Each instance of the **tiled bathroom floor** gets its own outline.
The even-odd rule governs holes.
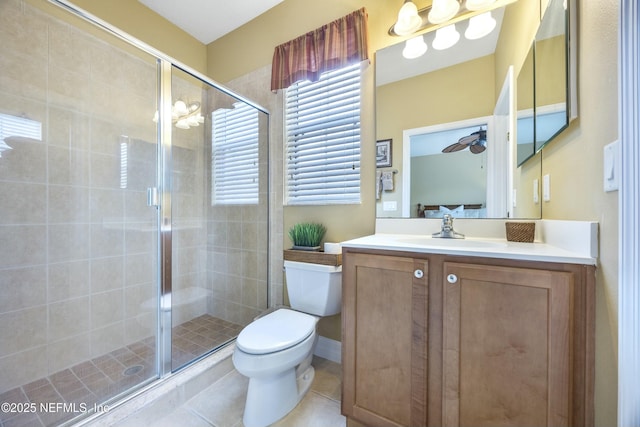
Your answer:
[[[248,379],[234,370],[207,388],[165,417],[158,420],[150,420],[148,426],[153,427],[243,427],[242,417],[245,403]],[[339,364],[314,356],[313,364],[315,371],[315,377],[310,390],[304,398],[292,412],[273,425],[273,427],[346,427],[346,418],[340,414],[341,386],[341,368]]]
[[[0,403],[15,404],[13,409],[20,409],[15,405],[22,405],[23,411],[0,411],[0,427],[55,426],[80,414],[86,408],[93,408],[94,404],[104,402],[137,384],[154,376],[155,354],[155,338],[151,337],[56,373],[0,394]],[[237,336],[243,327],[208,315],[203,315],[173,328],[172,367],[176,368]],[[42,409],[42,404],[51,410],[31,412],[31,408]]]

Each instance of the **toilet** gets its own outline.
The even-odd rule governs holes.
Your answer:
[[[265,427],[279,420],[291,411],[307,392],[314,378],[314,367],[310,364],[317,341],[316,325],[320,317],[338,314],[341,310],[341,266],[331,266],[291,261],[284,261],[288,292],[291,308],[280,308],[255,320],[244,328],[238,336],[232,360],[237,371],[250,379],[248,389],[243,419],[244,427]]]

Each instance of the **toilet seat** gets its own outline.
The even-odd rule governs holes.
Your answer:
[[[263,317],[257,319],[242,330],[236,340],[236,345],[241,351],[251,354],[265,354],[280,351],[293,346],[301,342],[313,333],[318,319],[316,317],[303,313],[287,309],[279,309]]]

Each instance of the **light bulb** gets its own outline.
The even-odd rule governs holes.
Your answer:
[[[455,24],[453,24],[448,26],[440,28],[436,30],[436,34],[432,45],[434,49],[440,50],[444,50],[449,48],[456,44],[460,38],[460,34],[455,30]]]
[[[455,16],[459,12],[460,5],[457,0],[434,0],[432,4],[431,9],[428,15],[428,20],[433,24],[438,24],[443,23],[449,20]]]
[[[417,30],[422,24],[422,20],[418,14],[417,6],[411,1],[406,1],[401,8],[399,12],[397,21],[394,25],[394,31],[397,35],[402,36],[411,34]]]
[[[187,119],[181,119],[179,120],[178,120],[175,126],[178,128],[183,129],[190,129]]]
[[[187,124],[190,126],[196,127],[199,126],[199,122],[196,116],[190,116],[185,120],[187,120]]]
[[[428,48],[426,44],[422,35],[406,40],[405,47],[402,52],[403,57],[409,59],[413,59],[417,58],[421,56],[426,52]]]
[[[470,40],[474,40],[479,39],[491,33],[496,26],[496,20],[492,17],[491,12],[486,12],[476,16],[471,17],[466,31],[465,32],[465,37]]]
[[[189,112],[186,105],[184,101],[180,100],[176,101],[174,105],[174,109],[177,115],[180,116],[186,115]]]

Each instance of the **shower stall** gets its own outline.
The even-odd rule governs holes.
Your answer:
[[[100,21],[62,2],[39,0],[0,0],[0,269],[0,425],[57,425],[91,415],[144,387],[162,379],[231,342],[243,327],[268,306],[269,224],[268,152],[269,116],[266,110]]]

